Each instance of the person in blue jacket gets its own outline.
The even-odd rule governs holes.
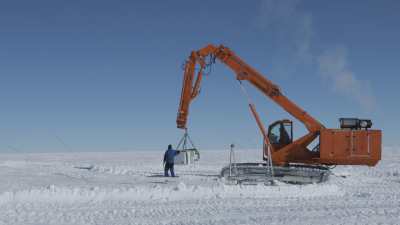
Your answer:
[[[168,148],[165,153],[164,156],[163,163],[164,161],[164,174],[167,178],[169,176],[168,171],[169,170],[171,174],[172,177],[175,177],[174,168],[174,160],[175,156],[179,154],[181,152],[173,149],[172,148],[172,144],[168,145]]]

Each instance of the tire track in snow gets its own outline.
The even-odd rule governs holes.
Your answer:
[[[153,187],[143,186],[120,188],[81,187],[60,187],[53,185],[39,189],[31,189],[5,192],[0,194],[0,205],[12,202],[57,202],[61,203],[80,202],[116,200],[116,201],[127,200],[137,202],[142,202],[158,200],[159,201],[174,201],[187,200],[223,198],[223,199],[234,198],[279,198],[283,197],[300,198],[311,198],[321,196],[340,196],[344,193],[335,185],[318,185],[296,186],[287,185],[283,186],[265,186],[261,185],[253,186],[233,186],[225,185],[220,183],[214,186],[208,187],[200,186],[196,185],[192,186],[187,186],[182,182],[176,185],[163,187],[159,185],[154,185]]]

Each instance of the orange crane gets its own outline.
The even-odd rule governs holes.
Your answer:
[[[249,103],[250,110],[255,119],[263,137],[264,155],[264,160],[270,160],[273,165],[283,166],[287,166],[292,163],[308,165],[364,165],[373,166],[377,164],[381,157],[381,130],[371,130],[372,120],[352,118],[340,118],[340,129],[330,129],[326,128],[318,120],[314,118],[284,95],[279,87],[246,63],[231,50],[223,45],[217,46],[210,44],[196,51],[192,51],[185,64],[183,84],[179,108],[177,118],[177,128],[186,129],[187,120],[189,112],[189,107],[192,101],[198,96],[204,72],[207,66],[211,65],[217,59],[230,68],[236,74],[236,79],[240,82],[247,81],[254,86],[274,102],[295,118],[304,124],[309,132],[296,140],[293,140],[293,132],[292,121],[285,119],[274,122],[266,130],[257,113],[253,103]],[[308,149],[308,146],[319,137],[319,142],[314,149]]]

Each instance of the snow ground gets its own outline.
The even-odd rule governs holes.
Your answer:
[[[383,160],[377,166],[372,168],[361,166],[339,166],[332,171],[336,174],[325,184],[307,185],[302,186],[282,184],[275,186],[253,185],[239,186],[225,185],[218,177],[221,168],[228,163],[228,150],[201,151],[201,161],[195,165],[175,167],[178,178],[163,178],[161,160],[163,151],[112,153],[18,154],[0,154],[0,225],[7,224],[37,225],[42,224],[102,224],[106,225],[139,224],[280,224],[400,224],[400,148],[386,148],[384,152]],[[239,162],[261,161],[261,152],[253,150],[242,150],[235,153]]]

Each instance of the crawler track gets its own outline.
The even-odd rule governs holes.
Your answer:
[[[275,180],[287,183],[300,184],[304,184],[319,183],[327,181],[330,175],[330,171],[328,167],[315,165],[292,164],[288,166],[273,166],[274,176],[271,176],[271,173],[268,168],[266,163],[236,163],[231,166],[224,167],[221,171],[221,176],[227,181],[231,183],[258,183],[262,182],[267,183],[271,183]]]

